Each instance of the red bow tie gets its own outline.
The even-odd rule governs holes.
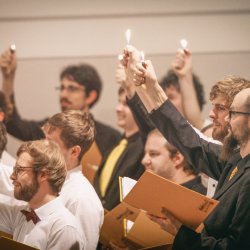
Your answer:
[[[37,215],[33,209],[30,210],[32,211],[21,210],[22,213],[26,216],[26,220],[28,221],[32,220],[35,225],[39,220],[40,222],[40,219]]]

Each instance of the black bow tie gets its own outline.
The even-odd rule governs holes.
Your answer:
[[[39,220],[40,222],[40,219],[37,215],[33,209],[30,210],[32,211],[21,210],[21,214],[22,213],[26,216],[26,220],[28,221],[32,220],[35,225]]]

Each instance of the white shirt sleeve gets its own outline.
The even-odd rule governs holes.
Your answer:
[[[10,167],[5,165],[1,163],[0,164],[0,193],[3,194],[13,197],[13,190],[14,188],[11,180],[10,177],[13,171],[13,167]]]

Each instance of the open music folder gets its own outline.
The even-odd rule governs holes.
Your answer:
[[[141,177],[131,190],[126,196],[123,201],[133,207],[147,211],[149,213],[159,217],[163,217],[162,208],[166,208],[172,214],[185,225],[195,230],[207,217],[213,210],[217,205],[218,201],[214,200],[192,190],[186,188],[180,185],[166,179],[150,171],[145,171]]]

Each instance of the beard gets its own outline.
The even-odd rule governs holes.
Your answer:
[[[228,134],[229,133],[228,128],[228,126],[225,126],[224,128],[218,131],[215,129],[213,129],[212,134],[212,138],[221,142],[223,142],[225,138]]]
[[[229,133],[224,139],[224,141],[222,149],[220,156],[220,159],[225,162],[226,161],[231,157],[238,145],[238,141],[235,137],[230,131]]]
[[[37,178],[38,177],[34,176],[31,185],[26,185],[22,187],[21,186],[19,190],[14,189],[14,197],[19,200],[22,200],[28,202],[31,200],[38,191],[39,187],[39,182],[38,184]]]

